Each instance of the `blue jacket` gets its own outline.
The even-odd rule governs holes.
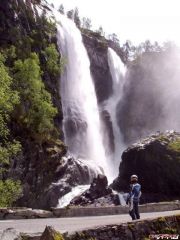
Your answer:
[[[130,192],[127,198],[127,202],[131,201],[135,202],[139,202],[139,201],[141,194],[141,185],[138,183],[134,183],[136,184],[133,184]]]

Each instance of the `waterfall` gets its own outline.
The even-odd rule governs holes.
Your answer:
[[[72,21],[59,14],[56,18],[60,23],[57,26],[57,31],[58,45],[62,54],[66,61],[66,66],[63,75],[61,76],[60,93],[62,102],[63,116],[63,127],[65,138],[65,142],[69,149],[69,153],[77,159],[80,158],[95,163],[103,170],[107,177],[109,177],[109,172],[108,161],[105,154],[105,148],[103,144],[101,121],[97,101],[93,80],[90,73],[90,62],[85,48],[82,41],[82,37],[80,31]]]
[[[119,127],[117,123],[116,110],[117,104],[119,103],[123,96],[123,88],[125,81],[126,68],[125,67],[120,58],[115,52],[112,48],[108,48],[108,62],[113,82],[113,93],[111,97],[107,100],[104,103],[104,104],[103,108],[109,112],[112,124],[114,139],[114,143],[115,149],[112,157],[112,164],[111,169],[113,173],[114,177],[119,174],[119,165],[121,158],[122,151],[125,149],[121,132]]]

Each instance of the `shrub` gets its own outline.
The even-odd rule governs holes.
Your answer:
[[[12,206],[12,204],[20,195],[22,191],[21,185],[19,181],[15,181],[11,179],[8,179],[4,181],[0,180],[0,207],[8,207]]]

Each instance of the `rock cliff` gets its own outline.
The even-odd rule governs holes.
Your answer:
[[[123,191],[128,192],[130,175],[137,174],[139,177],[139,181],[142,186],[142,202],[150,202],[163,200],[176,199],[180,199],[180,194],[179,190],[180,186],[180,181],[179,177],[180,171],[180,133],[175,132],[171,131],[163,133],[158,132],[133,145],[123,152],[122,157],[122,161],[119,168],[119,174],[118,178],[114,181],[113,185],[114,189]]]
[[[96,92],[99,103],[107,99],[112,93],[112,79],[109,68],[108,63],[107,55],[108,43],[106,39],[98,34],[88,30],[83,30],[85,31],[82,31],[83,40],[89,56],[90,62],[90,68],[95,85]]]

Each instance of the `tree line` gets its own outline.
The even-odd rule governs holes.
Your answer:
[[[175,47],[175,43],[171,42],[165,42],[161,44],[160,45],[157,41],[151,42],[150,40],[146,40],[137,45],[135,45],[129,40],[124,41],[126,42],[121,43],[116,33],[106,34],[101,25],[97,30],[93,30],[96,32],[101,36],[105,37],[107,40],[113,42],[113,43],[116,47],[120,48],[123,53],[124,58],[124,62],[132,61],[132,60],[136,59],[144,53],[153,52],[160,52]],[[69,10],[66,12],[64,7],[61,3],[58,10],[61,14],[66,15],[69,19],[73,20],[76,25],[79,29],[84,29],[91,30],[92,28],[92,23],[90,18],[86,17],[80,17],[78,8],[76,7],[73,9]]]

